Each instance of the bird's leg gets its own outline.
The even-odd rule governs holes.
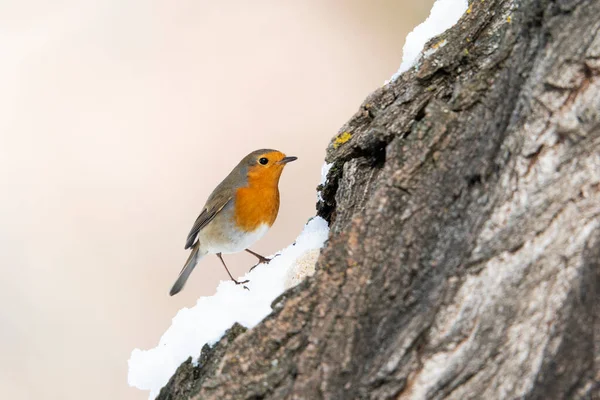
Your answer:
[[[245,249],[245,251],[253,255],[258,258],[259,262],[259,264],[261,263],[265,263],[267,264],[272,260],[259,254],[249,249]]]
[[[250,269],[250,271],[251,271],[260,264],[268,264],[271,260],[279,255],[280,254],[276,254],[273,258],[268,258],[261,255],[249,249],[245,249],[245,251],[253,255],[258,258],[259,262]]]
[[[238,285],[242,284],[242,285],[249,282],[249,280],[245,280],[240,282],[233,278],[224,261],[221,253],[216,253],[217,257],[220,259],[230,278],[234,283]],[[243,287],[248,290],[250,290],[245,286]]]

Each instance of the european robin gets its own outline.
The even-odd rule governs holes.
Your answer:
[[[181,291],[198,261],[207,254],[216,254],[221,261],[231,279],[237,284],[243,284],[249,281],[236,281],[229,271],[221,255],[235,253],[244,250],[257,257],[260,263],[266,263],[270,260],[248,249],[266,233],[277,217],[280,201],[278,185],[283,168],[289,162],[294,161],[298,157],[289,157],[278,151],[270,149],[259,149],[247,155],[212,192],[187,237],[185,249],[193,249],[170,292],[171,297]]]

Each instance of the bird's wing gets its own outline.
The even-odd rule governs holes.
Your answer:
[[[187,237],[185,249],[191,248],[193,245],[200,230],[210,223],[220,211],[232,201],[233,197],[232,195],[227,195],[223,196],[218,196],[213,199],[209,199],[206,206],[197,218]]]

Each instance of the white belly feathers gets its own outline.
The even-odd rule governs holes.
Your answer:
[[[250,247],[265,235],[271,226],[263,224],[253,231],[249,232],[245,232],[231,226],[227,229],[219,229],[217,224],[209,223],[199,234],[200,248],[205,252],[214,254],[219,253],[227,254],[240,252]]]

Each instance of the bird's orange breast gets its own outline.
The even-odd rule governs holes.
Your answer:
[[[275,176],[270,173],[248,174],[248,186],[237,189],[235,199],[235,209],[234,216],[237,227],[242,230],[249,232],[254,231],[263,224],[272,225],[277,217],[280,200],[278,187],[279,175]]]

